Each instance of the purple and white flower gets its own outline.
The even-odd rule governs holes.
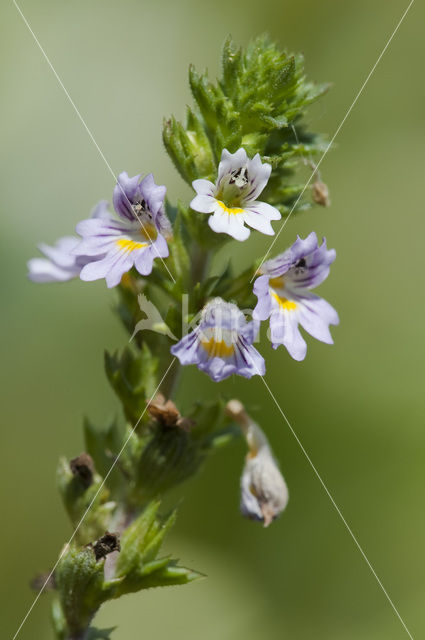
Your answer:
[[[327,250],[326,240],[319,246],[316,234],[312,232],[306,239],[298,238],[290,248],[276,258],[264,263],[261,269],[262,275],[254,282],[254,292],[259,300],[254,310],[254,318],[264,321],[270,318],[270,333],[273,349],[283,344],[294,359],[300,361],[305,358],[307,345],[298,328],[299,324],[313,337],[327,344],[334,344],[328,325],[337,325],[339,321],[338,314],[328,302],[310,291],[323,282],[328,276],[330,267],[336,256],[335,249]]]
[[[58,282],[68,281],[79,276],[82,268],[89,262],[93,260],[93,256],[75,255],[74,251],[81,240],[75,236],[66,236],[57,240],[54,246],[50,246],[45,244],[40,244],[37,248],[44,254],[45,258],[34,258],[28,261],[28,276],[30,280],[37,283]],[[108,202],[102,201],[94,208],[91,218],[103,218],[108,217]],[[99,254],[98,259],[102,258],[104,254]]]
[[[140,181],[140,174],[131,178],[124,172],[119,175],[117,184],[114,189],[113,199],[114,207],[120,219],[110,215],[106,218],[84,220],[78,224],[76,230],[83,238],[75,250],[76,255],[92,256],[91,260],[81,269],[80,278],[85,281],[90,281],[105,278],[108,287],[113,287],[119,284],[123,275],[134,266],[140,274],[145,276],[151,273],[154,259],[168,257],[169,251],[165,237],[171,234],[171,227],[163,207],[166,187],[156,185],[151,173]],[[99,255],[103,256],[100,260]]]
[[[234,373],[249,378],[256,374],[265,375],[265,363],[263,358],[252,344],[255,337],[254,322],[247,322],[245,316],[236,305],[226,302],[220,298],[215,298],[206,305],[202,311],[200,322],[193,331],[185,336],[175,345],[171,349],[171,353],[177,357],[182,365],[196,364],[199,370],[206,372],[216,382],[221,381]]]
[[[271,173],[271,164],[262,163],[258,153],[250,160],[245,150],[241,148],[232,155],[224,148],[219,165],[216,185],[205,179],[196,179],[192,184],[198,195],[191,202],[191,208],[199,212],[213,215],[208,218],[209,225],[216,233],[225,233],[240,241],[246,240],[250,234],[250,230],[246,225],[267,235],[274,235],[274,231],[271,225],[271,220],[279,220],[281,216],[280,212],[272,206],[257,199],[267,184]]]

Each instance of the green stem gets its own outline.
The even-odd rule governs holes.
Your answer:
[[[194,287],[198,282],[202,282],[205,278],[209,268],[210,264],[211,252],[204,247],[198,244],[196,244],[190,257],[191,259],[191,282]]]
[[[176,359],[162,383],[160,391],[164,395],[166,399],[171,399],[175,392],[177,386],[179,382],[181,376],[182,368],[180,364],[177,359]]]

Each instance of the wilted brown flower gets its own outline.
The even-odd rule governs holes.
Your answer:
[[[193,426],[193,421],[187,418],[182,417],[175,404],[170,400],[166,401],[164,396],[161,394],[157,394],[153,400],[149,403],[147,408],[150,415],[162,425],[168,427],[176,427],[181,428],[187,431]]]

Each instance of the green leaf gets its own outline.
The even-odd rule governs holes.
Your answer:
[[[170,586],[187,584],[194,581],[206,577],[203,574],[176,564],[177,561],[171,561],[165,568],[143,577],[140,584],[142,584],[144,589],[149,588]]]
[[[201,575],[182,567],[176,566],[176,562],[167,557],[156,559],[165,535],[173,525],[175,521],[175,511],[165,520],[158,517],[159,501],[152,501],[134,522],[126,529],[121,539],[121,551],[116,563],[116,574],[120,580],[114,592],[114,597],[137,591],[141,589],[174,584],[185,584],[197,578]]]
[[[242,69],[242,49],[237,49],[230,37],[228,37],[223,45],[222,56],[222,69],[223,73],[222,78],[222,84],[224,92],[228,95],[233,97],[237,94],[239,79]]]
[[[174,274],[182,279],[183,284],[187,284],[190,267],[190,260],[189,253],[187,249],[188,243],[188,239],[184,233],[184,224],[185,210],[183,206],[178,204],[176,218],[173,227],[173,237],[169,244],[170,244],[171,269]],[[183,287],[180,292],[181,294]]]
[[[136,424],[145,410],[147,401],[153,394],[157,385],[156,376],[158,365],[158,358],[154,356],[147,344],[144,342],[139,353],[129,347],[125,347],[121,353],[111,354],[105,351],[105,368],[109,382],[121,400],[126,417],[132,424]]]
[[[155,524],[158,510],[160,505],[159,501],[152,501],[125,531],[121,537],[121,551],[116,564],[116,573],[117,577],[126,576],[130,573],[137,570],[143,564],[145,551],[148,544],[152,541],[152,537],[156,535],[156,528]]]

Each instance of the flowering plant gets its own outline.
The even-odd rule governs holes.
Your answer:
[[[71,461],[61,460],[58,471],[59,490],[75,531],[42,587],[54,589],[53,618],[56,635],[61,640],[108,637],[90,626],[97,609],[106,601],[144,588],[187,583],[201,576],[168,557],[158,557],[163,538],[174,522],[175,514],[161,515],[161,498],[170,489],[195,473],[210,453],[242,433],[249,449],[241,479],[241,513],[268,526],[285,508],[289,494],[266,436],[238,400],[198,401],[182,415],[173,400],[181,367],[193,365],[217,383],[234,374],[246,378],[265,375],[266,362],[255,345],[262,324],[270,323],[269,334],[274,349],[283,344],[293,359],[304,360],[307,347],[298,325],[319,341],[333,343],[328,326],[338,324],[337,312],[313,291],[328,275],[336,254],[312,233],[306,238],[297,237],[290,248],[270,260],[256,260],[237,275],[230,266],[213,276],[211,266],[216,253],[229,241],[246,242],[253,232],[274,236],[279,220],[316,203],[328,205],[327,186],[316,180],[310,197],[301,198],[305,189],[293,179],[300,164],[313,163],[312,157],[325,148],[323,138],[308,131],[303,120],[305,108],[324,93],[327,86],[315,86],[304,78],[302,57],[282,53],[266,38],[259,38],[242,51],[228,39],[223,48],[221,79],[215,84],[190,67],[189,80],[196,106],[188,107],[185,125],[172,118],[164,122],[163,137],[165,147],[181,176],[196,192],[190,203],[173,205],[166,197],[166,187],[157,185],[152,174],[131,176],[122,171],[112,193],[113,212],[106,201],[99,202],[91,216],[76,225],[77,236],[62,237],[53,247],[39,245],[44,257],[29,261],[29,277],[36,282],[57,282],[79,277],[84,282],[102,279],[118,293],[117,312],[132,338],[123,351],[105,355],[106,375],[122,406],[126,424],[114,423],[100,431],[87,421],[84,427],[86,451]]]

